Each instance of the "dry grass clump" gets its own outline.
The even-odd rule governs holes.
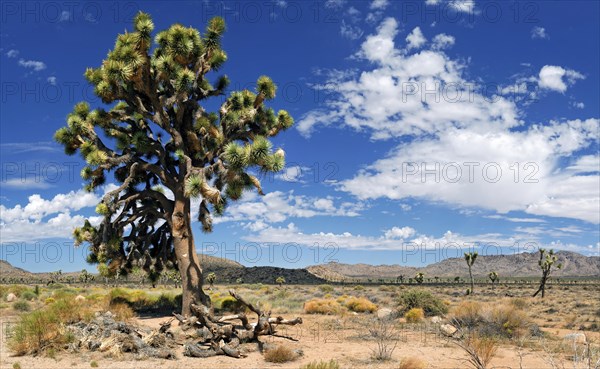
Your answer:
[[[406,312],[404,316],[407,322],[410,323],[417,323],[422,321],[425,315],[423,309],[419,308],[414,308]]]
[[[420,359],[415,357],[408,357],[401,360],[398,368],[401,369],[424,369],[427,367],[427,363]]]
[[[340,367],[337,361],[333,359],[329,360],[331,361],[321,361],[317,362],[315,361],[305,365],[300,368],[302,369],[340,369]]]
[[[355,312],[362,313],[366,312],[371,313],[375,312],[377,310],[377,306],[368,299],[364,297],[351,297],[345,300],[345,306],[351,311]]]
[[[293,361],[297,359],[298,355],[292,349],[285,345],[278,345],[273,348],[266,350],[263,356],[264,356],[265,361],[269,362],[278,363],[283,363]]]
[[[473,301],[462,301],[459,305],[453,308],[451,312],[451,319],[453,322],[461,327],[470,329],[475,327],[481,322],[482,318],[481,314],[482,312],[482,306],[479,302]]]
[[[499,336],[511,338],[516,337],[520,337],[527,333],[531,323],[525,311],[520,309],[514,304],[510,302],[498,303],[494,303],[487,305],[483,305],[477,302],[469,301],[464,301],[454,308],[451,314],[451,320],[456,327],[465,328],[477,332],[480,336],[489,337],[494,337]]]
[[[304,312],[308,314],[323,314],[328,315],[337,314],[342,311],[342,307],[339,302],[333,299],[313,299],[308,301],[304,305]]]

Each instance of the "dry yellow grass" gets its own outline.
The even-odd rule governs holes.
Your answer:
[[[304,312],[308,314],[327,314],[331,315],[341,313],[342,309],[341,305],[337,301],[333,299],[313,299],[308,301],[304,305]]]
[[[376,305],[366,298],[362,297],[351,297],[345,300],[345,306],[351,311],[361,313],[367,312],[370,313],[377,311],[377,305]]]
[[[418,358],[414,357],[406,357],[408,358],[403,358],[400,362],[398,369],[424,369],[427,367],[427,363],[424,361]]]
[[[406,312],[404,316],[407,322],[410,323],[417,323],[422,321],[425,315],[423,309],[419,308],[414,308]]]
[[[285,345],[277,345],[276,347],[266,350],[263,356],[264,356],[265,361],[269,362],[278,363],[283,363],[292,361],[297,360],[298,356],[292,349]]]

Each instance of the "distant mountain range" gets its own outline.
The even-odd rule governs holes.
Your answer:
[[[245,283],[257,283],[274,284],[277,277],[283,276],[288,284],[317,284],[329,281],[337,281],[357,279],[394,279],[401,275],[407,280],[419,272],[423,272],[426,278],[443,278],[466,277],[468,273],[464,258],[450,258],[422,267],[411,267],[399,265],[382,265],[331,263],[316,265],[301,269],[291,269],[267,266],[245,267],[237,261],[199,254],[203,269],[206,273],[213,272],[217,273],[217,283],[235,283],[239,278]],[[512,255],[479,256],[473,267],[473,273],[475,277],[486,277],[489,272],[494,271],[498,273],[500,277],[536,277],[540,275],[538,265],[539,253],[523,253]],[[588,257],[574,252],[558,251],[559,262],[563,264],[563,268],[552,275],[559,277],[600,277],[600,257],[594,256]],[[11,279],[21,279],[25,282],[29,280],[45,280],[50,278],[50,273],[33,273],[13,266],[4,260],[0,260],[0,279],[7,281]],[[71,276],[77,279],[79,272],[63,273],[63,277]]]
[[[413,277],[416,273],[421,272],[428,278],[440,277],[447,278],[459,276],[464,277],[468,276],[468,270],[464,258],[448,258],[436,263],[421,267],[411,267],[399,265],[381,265],[331,263],[307,267],[307,270],[316,275],[329,280],[339,280],[345,278],[395,278],[402,275],[407,279]],[[474,277],[486,277],[489,272],[496,271],[500,276],[523,277],[531,277],[540,275],[538,263],[539,253],[520,253],[522,254],[506,255],[479,256],[472,268]],[[586,256],[573,252],[561,251],[556,253],[563,268],[552,273],[554,276],[571,277],[600,277],[600,257],[594,256]]]

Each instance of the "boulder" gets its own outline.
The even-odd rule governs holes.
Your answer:
[[[444,324],[440,325],[440,332],[443,334],[448,337],[453,337],[456,333],[458,330],[457,328],[450,324]]]
[[[392,313],[392,309],[386,308],[379,308],[376,313],[378,318],[381,319],[388,319],[391,317]]]
[[[432,316],[430,320],[432,324],[441,324],[443,320],[441,317],[437,316]]]
[[[6,301],[9,302],[13,302],[17,300],[17,296],[13,293],[9,293],[6,297]]]
[[[75,301],[78,302],[82,302],[86,300],[86,298],[85,297],[81,295],[77,295],[75,298]]]

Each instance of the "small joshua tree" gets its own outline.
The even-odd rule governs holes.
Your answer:
[[[468,268],[470,279],[470,289],[469,294],[473,294],[474,292],[474,281],[472,273],[472,267],[479,253],[475,252],[470,252],[472,253],[465,253],[464,255]]]
[[[286,281],[284,277],[282,276],[278,276],[280,277],[277,277],[275,282],[280,286],[278,287],[282,287],[282,285],[286,283]]]
[[[216,274],[213,272],[209,272],[206,278],[206,280],[209,284],[209,288],[211,291],[214,287],[214,284],[216,280]]]
[[[84,269],[80,272],[79,277],[79,281],[86,285],[88,282],[93,276],[85,269]]]
[[[418,284],[422,284],[424,280],[424,274],[421,272],[420,272],[415,275],[414,279]]]
[[[545,249],[539,249],[540,257],[538,264],[542,272],[542,276],[540,282],[539,288],[533,295],[535,298],[541,291],[541,297],[544,298],[545,294],[546,284],[553,270],[553,266],[556,269],[562,269],[562,264],[558,263],[557,265],[558,258],[552,249],[547,252]]]
[[[498,276],[497,272],[493,271],[488,274],[488,277],[492,283],[493,284],[497,283],[498,281]]]
[[[405,278],[404,275],[399,275],[396,280],[397,282],[398,283],[403,284],[404,278]]]

